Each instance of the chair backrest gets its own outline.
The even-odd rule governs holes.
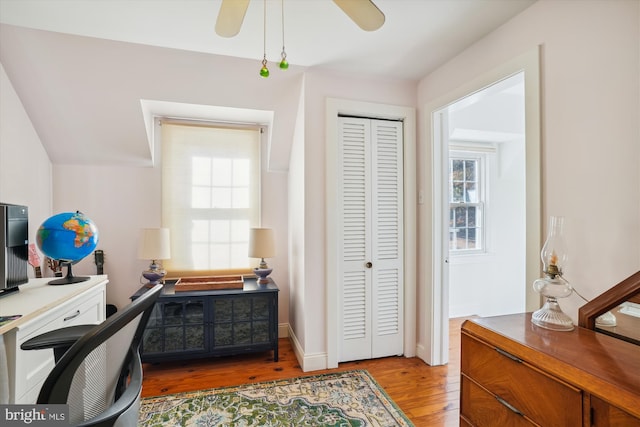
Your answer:
[[[142,371],[139,353],[139,347],[148,320],[155,303],[162,289],[162,285],[156,285],[123,309],[92,329],[73,344],[56,364],[42,386],[37,403],[48,404],[69,404],[69,420],[72,425],[112,425],[108,422],[104,423],[104,413],[109,414],[109,418],[117,418],[117,414],[113,414],[113,405],[125,412],[139,396],[142,384]],[[132,374],[137,374],[141,378],[131,379]],[[136,387],[140,390],[126,390]]]

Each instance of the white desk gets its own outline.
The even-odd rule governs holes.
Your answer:
[[[0,316],[21,315],[23,316],[0,327],[0,403],[34,403],[44,380],[54,365],[53,353],[52,349],[25,351],[20,349],[21,344],[32,337],[51,330],[79,324],[97,324],[105,320],[106,286],[108,279],[106,275],[90,276],[88,281],[67,285],[47,285],[54,278],[34,279],[21,286],[17,292],[0,297]]]

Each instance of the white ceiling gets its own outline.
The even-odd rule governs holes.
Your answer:
[[[372,32],[361,31],[331,0],[267,0],[267,60],[279,61],[282,48],[282,4],[284,4],[285,46],[289,63],[302,66],[320,66],[342,71],[369,73],[417,80],[532,4],[536,0],[375,0],[375,4],[386,16],[382,29]],[[222,0],[0,0],[0,22],[20,26],[50,31],[237,57],[263,59],[263,42],[264,0],[251,0],[240,33],[234,38],[224,38],[215,34],[214,26]]]
[[[150,108],[190,105],[194,107],[243,109],[248,105],[215,104],[221,99],[234,99],[238,90],[250,91],[255,89],[220,86],[220,82],[232,79],[237,69],[247,69],[246,59],[233,59],[228,56],[254,59],[256,79],[263,54],[263,0],[251,0],[243,26],[238,36],[227,39],[216,36],[214,27],[221,0],[0,0],[0,60],[53,164],[152,165],[154,148],[147,137]],[[268,85],[260,85],[261,96],[252,98],[257,115],[274,110],[273,102],[279,102],[281,114],[277,125],[270,129],[276,141],[291,140],[296,116],[294,95],[286,92],[294,76],[308,67],[336,72],[375,75],[417,81],[532,4],[536,0],[374,0],[387,18],[381,29],[371,32],[362,31],[330,0],[285,0],[285,48],[292,67],[288,74],[273,70]],[[272,70],[276,69],[282,47],[281,0],[267,0],[267,56]],[[284,147],[282,152],[272,152],[274,158],[286,160],[288,156]]]

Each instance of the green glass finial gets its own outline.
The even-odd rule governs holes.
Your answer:
[[[267,67],[267,64],[266,55],[262,61],[262,68],[261,68],[259,73],[261,77],[265,78],[269,77],[269,71]]]
[[[279,64],[279,68],[283,70],[287,70],[289,66],[289,64],[287,60],[287,56],[283,45],[283,49],[281,53],[281,61]]]

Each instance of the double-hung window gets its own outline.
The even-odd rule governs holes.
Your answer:
[[[486,157],[481,153],[465,152],[451,152],[449,160],[449,247],[451,254],[463,254],[484,252],[485,248],[484,241],[484,217],[485,213],[483,171]]]
[[[161,123],[162,135],[162,223],[171,230],[171,258],[164,263],[166,268],[172,271],[231,271],[249,269],[251,264],[248,255],[249,229],[259,225],[260,151],[260,131],[258,127],[248,128],[218,126],[164,121]]]

